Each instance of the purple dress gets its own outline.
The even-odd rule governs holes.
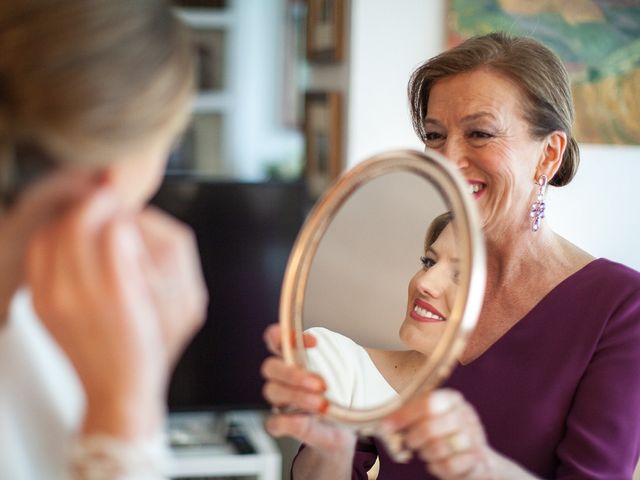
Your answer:
[[[457,367],[444,386],[459,390],[476,409],[483,423],[491,447],[541,478],[584,479],[630,479],[640,452],[640,273],[606,259],[598,259],[564,280],[541,300],[533,309],[483,354],[468,365]],[[376,442],[369,447],[359,445],[354,461],[353,478],[366,478],[365,470],[380,454],[380,480],[430,478],[423,463],[416,459],[407,464],[395,464]]]

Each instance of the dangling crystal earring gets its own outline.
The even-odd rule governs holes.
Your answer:
[[[536,182],[539,187],[537,199],[532,205],[530,213],[530,217],[533,219],[532,228],[532,232],[537,232],[543,219],[545,215],[545,206],[544,195],[546,190],[547,184],[547,178],[545,175],[541,175]]]

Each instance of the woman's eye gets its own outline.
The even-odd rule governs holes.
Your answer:
[[[488,139],[493,137],[493,135],[489,133],[481,131],[473,131],[468,135],[472,138],[477,139]]]
[[[420,256],[420,260],[424,269],[428,269],[434,266],[435,266],[436,262],[435,260],[430,258],[426,256],[422,256],[421,258]]]
[[[438,143],[443,141],[445,137],[441,134],[436,132],[426,132],[425,137],[426,142],[427,144],[431,144]]]

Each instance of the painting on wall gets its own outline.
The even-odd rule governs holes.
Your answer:
[[[546,0],[542,1],[518,0],[448,0],[448,45],[453,46],[472,36],[498,31],[535,38],[553,50],[562,59],[570,74],[576,111],[575,135],[579,142],[614,144],[640,144],[640,2],[632,0]]]

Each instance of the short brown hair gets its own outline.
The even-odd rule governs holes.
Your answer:
[[[559,58],[549,49],[534,39],[523,37],[513,37],[503,33],[491,33],[491,34],[470,38],[458,46],[446,51],[422,64],[412,75],[408,86],[408,90],[412,119],[415,130],[424,143],[426,141],[425,122],[430,91],[436,81],[450,76],[484,67],[504,75],[515,83],[523,91],[526,102],[524,116],[529,124],[534,138],[541,138],[555,131],[563,131],[567,136],[567,146],[559,169],[549,184],[556,186],[562,186],[568,184],[576,173],[580,161],[578,145],[572,134],[574,115],[573,101],[567,71]]]
[[[62,161],[104,164],[109,162],[112,149],[130,147],[175,121],[177,112],[185,110],[193,88],[193,55],[188,31],[176,17],[168,3],[163,0],[21,0],[3,2],[0,6],[0,145],[5,147],[15,141],[32,141],[40,145]],[[97,146],[94,159],[84,158],[75,159],[78,141]]]

